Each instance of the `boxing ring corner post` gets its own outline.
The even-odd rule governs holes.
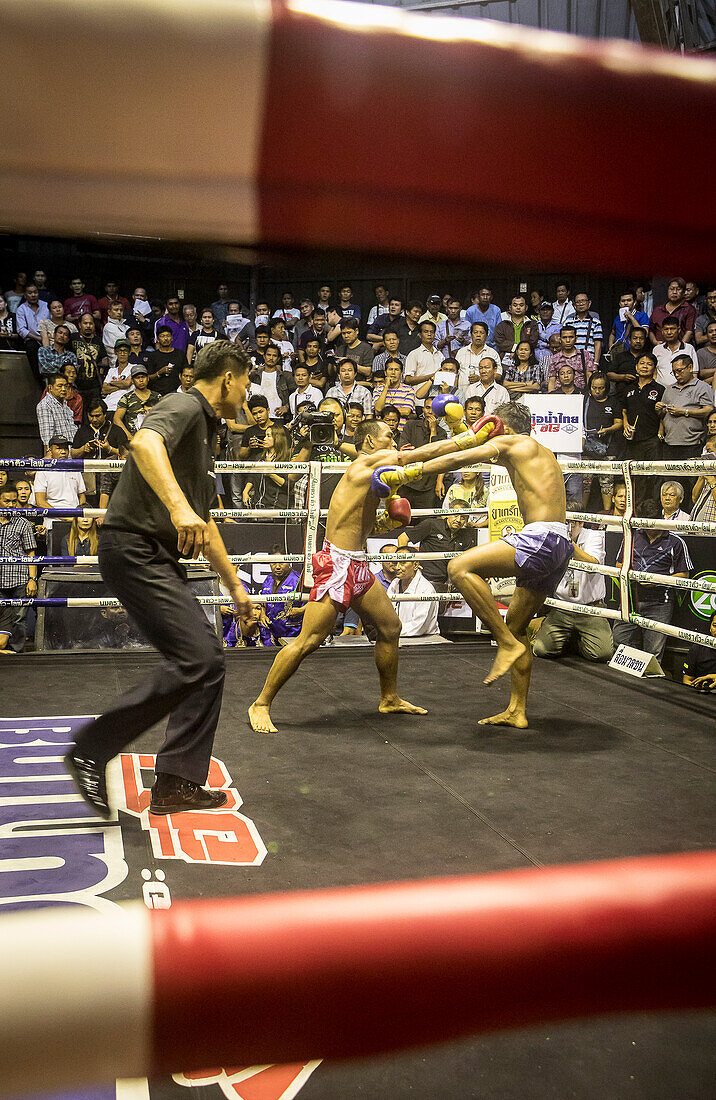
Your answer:
[[[716,998],[716,851],[507,872],[471,877],[239,898],[184,901],[167,910],[146,910],[139,902],[110,913],[64,911],[15,914],[0,919],[4,961],[4,991],[0,996],[0,1080],[7,1096],[129,1077],[199,1070],[215,1065],[287,1063],[316,1058],[358,1058],[499,1030],[614,1013],[695,1010],[712,1007]]]

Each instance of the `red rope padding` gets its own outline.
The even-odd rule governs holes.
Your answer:
[[[274,0],[273,17],[259,191],[263,240],[282,245],[341,247],[488,260],[496,264],[631,273],[679,273],[712,276],[716,213],[710,202],[675,202],[685,179],[704,180],[703,150],[699,141],[681,141],[678,157],[659,152],[668,132],[683,135],[694,120],[716,116],[716,64],[625,43],[552,36],[536,30],[461,19],[441,20],[442,41],[431,37],[431,19],[364,8],[361,15],[309,4],[304,11]],[[335,156],[319,156],[313,136],[331,133],[343,137]]]
[[[154,1070],[165,1072],[219,1065],[291,1062],[316,1057],[353,1057],[445,1040],[489,1030],[615,1012],[700,1008],[713,1005],[716,987],[716,852],[640,859],[504,873],[490,876],[227,900],[185,902],[169,910],[152,912],[155,976]]]

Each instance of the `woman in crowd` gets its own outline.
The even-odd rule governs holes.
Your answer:
[[[274,509],[288,509],[291,479],[287,473],[270,472],[262,474],[248,473],[243,492],[243,500],[246,507]],[[283,463],[291,461],[291,441],[287,430],[281,425],[272,421],[267,427],[263,442],[265,452],[262,462]],[[296,461],[306,460],[296,457]]]
[[[66,402],[72,411],[75,424],[79,426],[82,424],[84,416],[84,400],[76,387],[77,371],[77,367],[70,362],[65,365],[63,372],[67,380],[68,386],[68,393]]]
[[[709,457],[716,455],[716,410],[709,415],[706,424],[706,431],[707,433],[702,454]]]
[[[382,416],[378,419],[382,419],[390,429],[393,436],[394,443],[396,448],[399,446],[399,441],[401,429],[401,418],[399,409],[394,405],[386,405],[383,410]]]
[[[16,331],[16,324],[15,317],[9,309],[4,295],[0,294],[0,349],[21,349],[22,342]]]
[[[94,518],[76,517],[72,519],[69,533],[63,537],[61,544],[61,556],[97,556],[98,538],[97,522]]]
[[[40,374],[44,377],[65,373],[65,365],[73,365],[76,379],[77,367],[77,357],[70,347],[71,335],[70,328],[63,323],[55,326],[52,340],[49,346],[40,347],[38,353],[38,362]]]
[[[73,336],[78,332],[77,326],[73,322],[69,321],[65,318],[63,301],[54,298],[49,304],[50,317],[40,320],[38,324],[38,329],[41,335],[43,347],[51,347],[55,331],[58,325],[65,325]]]
[[[541,392],[543,381],[542,371],[532,347],[529,341],[523,340],[518,343],[515,349],[513,362],[504,366],[502,384],[509,392],[512,400],[518,400],[524,394]]]
[[[583,455],[584,460],[608,460],[614,455],[616,442],[622,430],[622,422],[620,406],[608,394],[608,383],[604,375],[595,373],[590,376],[585,397],[583,419],[585,435]],[[614,475],[606,473],[597,475],[590,473],[583,473],[583,509],[587,510],[593,479],[598,475],[604,511],[609,511],[612,502]]]

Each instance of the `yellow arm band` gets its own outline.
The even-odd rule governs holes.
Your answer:
[[[480,442],[472,432],[468,430],[459,435],[453,437],[453,441],[456,447],[461,450],[471,449],[479,445]]]

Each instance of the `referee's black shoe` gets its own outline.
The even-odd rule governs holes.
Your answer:
[[[150,814],[164,815],[195,810],[214,810],[225,806],[228,800],[227,792],[206,790],[197,783],[166,773],[157,773],[150,801]]]
[[[73,780],[77,789],[87,804],[101,817],[106,819],[111,816],[106,784],[106,763],[95,761],[78,755],[71,751],[64,756],[65,766]]]

